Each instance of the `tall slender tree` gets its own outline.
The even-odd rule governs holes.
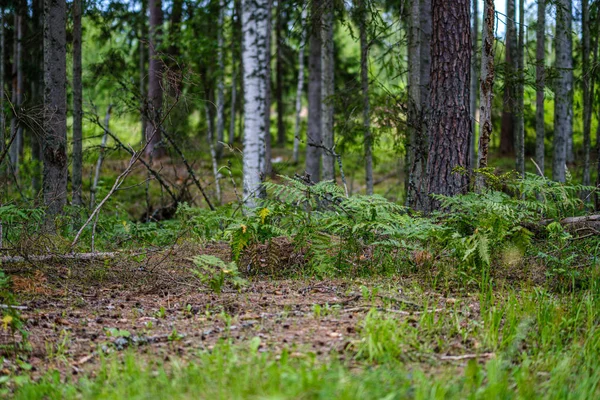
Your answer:
[[[555,93],[553,156],[553,179],[560,182],[566,181],[567,146],[569,139],[572,135],[573,99],[573,78],[572,43],[571,30],[572,18],[571,16],[572,4],[571,0],[557,0],[556,5],[556,29],[555,42],[557,79]]]
[[[296,165],[299,161],[299,148],[300,140],[301,122],[302,100],[302,95],[304,88],[304,50],[306,42],[306,31],[305,27],[306,13],[306,8],[303,8],[301,14],[300,28],[301,30],[301,40],[298,52],[298,72],[295,107],[295,123],[294,132],[293,155],[293,161]]]
[[[14,14],[14,25],[15,29],[13,50],[14,54],[13,61],[13,83],[12,102],[17,113],[13,117],[11,121],[11,137],[14,136],[10,149],[10,162],[15,176],[18,175],[20,167],[20,158],[23,140],[23,124],[19,121],[23,99],[24,84],[23,77],[23,27],[24,11],[22,1],[17,1],[15,5]]]
[[[323,0],[324,9],[323,12],[322,37],[322,121],[322,134],[323,144],[326,149],[322,152],[323,180],[331,180],[335,179],[335,159],[333,154],[334,142],[334,109],[332,96],[334,95],[334,0]]]
[[[217,76],[217,105],[216,132],[216,153],[217,159],[220,159],[222,154],[223,148],[225,124],[225,97],[224,80],[225,76],[224,45],[224,24],[225,4],[225,0],[219,0],[218,22],[217,43],[217,62],[219,69]]]
[[[284,67],[283,50],[284,42],[283,34],[285,23],[285,18],[284,14],[286,10],[283,6],[285,1],[281,0],[277,0],[276,17],[275,31],[276,41],[275,45],[276,47],[276,75],[275,98],[277,109],[277,145],[280,147],[284,147],[286,142],[285,119],[285,105],[283,97],[284,91]]]
[[[373,194],[374,189],[373,172],[373,153],[372,155],[373,140],[370,122],[369,76],[369,46],[367,27],[367,13],[368,9],[366,0],[357,0],[357,13],[359,29],[360,47],[361,83],[363,106],[363,124],[364,146],[365,167],[366,195]]]
[[[500,152],[505,155],[514,153],[514,149],[515,121],[514,114],[516,106],[516,99],[515,97],[516,89],[515,85],[516,81],[515,77],[517,69],[517,44],[516,21],[516,8],[515,4],[516,0],[506,0],[506,31],[505,48],[504,81],[504,94],[500,138]]]
[[[309,44],[309,59],[308,106],[308,124],[306,154],[306,171],[310,176],[313,181],[318,182],[321,176],[320,172],[322,137],[322,110],[321,101],[322,67],[321,60],[322,42],[321,33],[322,15],[321,0],[311,0],[310,5]]]
[[[536,162],[542,174],[544,174],[545,162],[545,134],[544,111],[545,96],[544,92],[545,88],[545,38],[546,0],[538,0],[537,7],[536,42],[536,145],[535,156]]]
[[[5,136],[6,118],[4,111],[4,97],[5,93],[4,86],[4,69],[5,59],[4,55],[5,51],[5,42],[4,17],[5,11],[3,5],[0,5],[0,154],[4,154],[6,137]],[[5,171],[4,168],[4,161],[0,159],[0,181],[4,176]]]
[[[74,205],[80,206],[83,204],[82,197],[82,118],[83,114],[82,105],[82,24],[82,0],[73,0],[73,98],[73,136],[72,189],[72,201]]]
[[[524,38],[524,0],[519,0],[519,18],[517,68],[516,97],[516,108],[514,113],[515,119],[515,136],[516,158],[516,171],[524,177],[525,171],[525,156],[524,143],[525,139],[524,120],[524,81],[525,77],[524,72]]]
[[[161,33],[161,28],[163,21],[162,0],[149,0],[148,6],[150,13],[149,36],[149,57],[148,80],[148,92],[147,113],[151,119],[147,122],[146,133],[146,138],[147,144],[146,151],[146,155],[152,158],[160,158],[164,156],[166,152],[164,146],[161,145],[161,129],[160,125],[162,116],[163,92],[162,80],[163,74],[163,65],[158,53]]]
[[[479,122],[480,132],[477,168],[485,168],[488,164],[488,149],[493,127],[492,120],[492,112],[493,86],[495,77],[494,54],[494,35],[495,7],[494,0],[485,0],[484,4],[483,23],[481,67],[480,102],[480,117]],[[483,175],[479,174],[476,179],[476,186],[477,190],[481,190],[484,185]]]
[[[270,76],[267,67],[270,63],[270,26],[271,4],[270,0],[242,0],[242,47],[244,98],[244,142],[243,165],[243,180],[244,196],[247,206],[251,208],[256,206],[256,199],[262,197],[264,193],[262,183],[265,175],[266,137],[270,135],[269,130],[269,87]]]
[[[582,65],[583,106],[583,143],[584,157],[583,180],[583,185],[590,185],[591,180],[590,173],[591,130],[593,91],[592,82],[589,65],[590,63],[590,19],[589,0],[582,0],[582,40],[583,44]]]
[[[470,0],[432,0],[433,18],[433,31],[431,49],[432,60],[431,73],[431,122],[429,126],[430,143],[427,167],[427,194],[454,195],[468,191],[469,176],[454,171],[455,167],[469,168],[468,143],[471,127],[469,103],[471,50]],[[424,202],[424,210],[431,211],[438,207],[438,203],[430,195]]]
[[[408,61],[408,90],[409,94],[408,107],[408,136],[407,161],[409,170],[408,177],[406,204],[415,208],[420,197],[420,189],[422,166],[424,161],[421,156],[421,146],[417,145],[420,142],[422,125],[421,120],[421,115],[422,105],[420,97],[421,93],[421,86],[420,82],[421,74],[420,34],[421,8],[420,0],[412,0],[411,5],[409,21]]]
[[[44,92],[43,141],[43,187],[44,201],[47,208],[47,228],[53,230],[53,218],[61,212],[67,201],[67,179],[68,171],[66,130],[66,108],[67,104],[66,83],[66,0],[45,0],[44,11],[44,80],[45,88]]]
[[[475,168],[477,164],[476,159],[476,130],[477,108],[477,99],[479,83],[479,71],[477,59],[477,55],[480,49],[478,42],[479,32],[479,0],[472,0],[472,7],[473,12],[472,19],[472,51],[471,70],[470,107],[472,122],[472,134],[470,138],[469,153],[471,167]]]

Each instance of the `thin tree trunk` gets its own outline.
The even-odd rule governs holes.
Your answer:
[[[224,70],[225,66],[224,61],[224,24],[225,0],[219,0],[218,32],[217,34],[218,50],[217,59],[219,70],[217,76],[217,110],[216,137],[217,141],[215,150],[217,160],[221,158],[223,149],[225,122],[225,108],[224,85]],[[220,193],[219,195],[219,203],[220,201]]]
[[[322,36],[322,114],[322,132],[323,146],[329,150],[322,152],[322,164],[323,168],[322,175],[323,180],[335,180],[335,158],[333,154],[334,148],[334,107],[332,98],[334,94],[334,11],[334,0],[326,0],[323,2],[324,8],[323,13]]]
[[[309,71],[308,94],[308,123],[306,157],[306,172],[310,175],[310,179],[315,182],[320,181],[320,170],[321,154],[322,136],[322,124],[321,89],[322,78],[321,53],[322,48],[321,31],[321,9],[319,0],[311,0],[311,19],[309,35]]]
[[[408,53],[409,60],[408,67],[408,90],[409,94],[408,105],[408,136],[407,161],[409,170],[408,173],[408,179],[406,203],[408,206],[416,208],[421,196],[420,189],[423,158],[421,154],[422,146],[419,146],[421,133],[420,130],[422,126],[421,119],[421,88],[420,79],[421,75],[420,56],[420,0],[412,0],[410,13],[409,28]]]
[[[98,159],[96,165],[94,177],[90,191],[90,209],[93,210],[96,205],[96,194],[98,186],[100,175],[101,169],[103,162],[107,144],[108,134],[110,130],[110,120],[112,105],[109,105],[106,112],[104,124],[104,132],[100,146]]]
[[[43,40],[44,12],[44,0],[32,0],[32,30],[39,33],[33,36],[29,41],[27,47],[31,49],[30,63],[34,72],[30,79],[31,83],[31,99],[32,107],[39,109],[43,109],[44,97],[44,61],[43,57],[44,51]],[[34,193],[37,197],[42,188],[42,152],[43,130],[38,127],[27,130],[30,134],[31,157],[32,161],[32,185]]]
[[[304,87],[304,50],[306,42],[306,28],[305,24],[306,16],[306,9],[303,7],[301,14],[300,28],[302,32],[302,37],[298,53],[298,74],[296,95],[295,108],[295,128],[294,133],[293,156],[293,161],[295,165],[299,162],[299,149],[301,126],[302,95]]]
[[[242,49],[243,71],[244,101],[244,130],[243,177],[244,197],[247,207],[254,208],[257,204],[256,199],[264,196],[264,190],[262,184],[265,175],[266,139],[269,134],[268,116],[269,112],[269,85],[270,77],[265,68],[270,62],[270,28],[271,4],[270,0],[242,0]]]
[[[485,0],[484,4],[483,23],[481,67],[480,102],[480,113],[479,124],[480,132],[478,158],[477,168],[485,168],[488,164],[488,149],[493,127],[492,120],[492,110],[493,88],[495,75],[494,56],[494,37],[495,7],[494,0]],[[483,189],[485,183],[483,177],[480,173],[476,178],[476,189],[479,191]]]
[[[545,87],[545,34],[546,0],[538,0],[537,7],[536,50],[536,147],[535,154],[536,162],[543,174],[545,167],[545,143],[544,103],[545,97],[544,91]]]
[[[146,141],[150,140],[146,149],[146,155],[151,158],[160,158],[164,156],[166,152],[164,146],[162,146],[161,131],[158,125],[161,120],[163,96],[162,82],[163,70],[162,62],[159,57],[157,51],[159,44],[163,19],[162,6],[162,0],[149,0],[150,18],[149,41],[148,103],[148,110],[147,114],[151,117],[146,129]]]
[[[516,107],[516,95],[515,76],[517,68],[517,37],[515,24],[516,20],[516,11],[515,0],[507,0],[506,5],[507,14],[506,21],[505,71],[503,110],[501,124],[500,147],[500,152],[504,155],[514,154],[515,122],[515,118],[514,114]]]
[[[73,0],[73,153],[72,176],[72,201],[74,206],[80,206],[83,204],[82,199],[82,117],[83,112],[82,107],[82,29],[81,25],[82,13],[82,0]]]
[[[583,47],[582,75],[583,91],[583,143],[584,157],[583,180],[583,185],[590,186],[590,163],[591,137],[591,122],[592,112],[593,90],[591,83],[589,64],[590,54],[590,31],[589,0],[582,0],[582,25],[583,31],[582,35]]]
[[[213,135],[214,128],[213,119],[211,115],[210,110],[211,103],[207,102],[206,110],[207,126],[208,129],[207,136],[211,158],[211,162],[212,166],[213,174],[215,181],[215,189],[216,203],[220,205],[222,200],[220,183],[218,168],[218,157],[214,142],[214,133]]]
[[[524,44],[524,0],[519,0],[519,24],[517,70],[517,82],[516,86],[517,92],[516,96],[517,100],[517,106],[515,114],[516,127],[515,132],[516,162],[516,170],[523,178],[525,174],[525,164],[524,143],[525,139],[524,122]]]
[[[476,144],[477,109],[477,99],[479,83],[479,71],[477,57],[480,48],[478,43],[479,31],[479,7],[478,9],[479,0],[472,0],[472,7],[473,11],[472,20],[472,55],[471,70],[470,107],[472,122],[472,133],[470,138],[469,155],[471,168],[476,168],[477,164]]]
[[[372,136],[370,125],[370,111],[369,88],[369,46],[367,34],[367,5],[364,0],[357,0],[358,11],[360,46],[361,56],[360,60],[361,70],[361,85],[363,101],[363,123],[364,145],[365,167],[366,195],[372,195],[374,190],[373,175]]]
[[[277,107],[277,145],[284,148],[286,140],[286,136],[284,119],[285,115],[285,106],[283,98],[284,89],[283,84],[283,41],[282,32],[284,28],[283,9],[282,5],[284,0],[277,0],[276,19],[276,90],[275,95]]]
[[[45,85],[44,96],[44,115],[43,122],[44,128],[43,153],[43,187],[44,199],[47,210],[47,228],[54,231],[54,217],[60,213],[66,204],[67,196],[67,174],[68,176],[66,108],[67,103],[66,86],[66,0],[45,0],[44,12],[44,81]]]
[[[431,100],[430,147],[427,168],[428,175],[427,194],[439,194],[451,196],[468,191],[469,176],[454,172],[455,167],[469,168],[468,143],[471,127],[469,102],[471,50],[470,5],[470,0],[433,0],[433,31],[431,51],[432,56],[431,81]],[[425,211],[434,211],[440,204],[429,196],[425,201]]]
[[[420,80],[421,90],[420,97],[421,103],[420,107],[421,119],[420,135],[417,142],[419,146],[419,152],[418,154],[421,158],[420,169],[417,173],[420,177],[417,183],[418,193],[417,201],[422,202],[423,198],[423,194],[426,177],[426,173],[429,145],[429,136],[430,102],[431,61],[432,20],[432,7],[431,0],[421,0],[420,25]],[[422,208],[421,204],[415,204],[415,208]]]
[[[22,58],[23,48],[22,44],[23,40],[23,24],[22,5],[18,4],[14,12],[15,29],[16,33],[14,36],[14,50],[13,73],[13,88],[12,103],[17,113],[21,113],[21,107],[23,99],[23,60]],[[19,120],[20,115],[13,115],[11,122],[11,137],[16,136],[10,148],[10,162],[15,176],[18,176],[20,168],[20,159],[23,137],[23,127]]]
[[[147,0],[142,0],[142,8],[141,15],[142,13],[141,23],[139,45],[139,87],[141,103],[140,105],[141,115],[141,138],[140,145],[144,147],[146,140],[147,118],[146,80],[147,79],[146,72],[146,47],[144,41],[148,36],[146,27],[147,7]]]
[[[237,27],[240,17],[239,13],[234,1],[232,20],[231,45],[232,67],[231,98],[230,115],[229,138],[229,145],[233,146],[235,139],[235,128],[237,105],[237,89],[238,77],[240,74],[236,60],[239,59],[237,52],[237,47],[236,45],[238,37],[238,31]]]
[[[5,46],[4,25],[4,17],[5,11],[3,5],[0,9],[0,154],[4,153],[6,140],[5,136],[6,118],[4,110],[4,98],[5,94],[4,85]],[[4,161],[0,161],[0,182],[4,177],[5,172],[4,165]],[[0,239],[1,241],[1,234]]]
[[[566,178],[566,166],[568,151],[567,145],[573,130],[572,124],[573,108],[573,86],[571,20],[571,0],[558,0],[556,4],[556,9],[557,16],[555,45],[556,47],[556,61],[557,79],[555,93],[555,122],[553,147],[553,180],[561,182],[565,182]]]
[[[266,21],[267,25],[266,40],[266,47],[268,51],[267,56],[267,62],[265,65],[265,72],[267,77],[265,80],[266,87],[265,92],[265,112],[264,116],[265,122],[264,121],[265,131],[265,152],[263,173],[265,177],[272,175],[272,138],[270,130],[271,122],[271,77],[272,73],[271,62],[271,52],[272,20],[271,16],[272,2],[274,0],[268,0],[267,6],[269,13]]]

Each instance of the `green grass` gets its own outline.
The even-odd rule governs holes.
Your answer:
[[[373,310],[358,324],[359,338],[341,358],[336,353],[320,359],[311,352],[300,353],[293,349],[277,352],[265,351],[258,338],[239,346],[222,341],[210,351],[206,350],[184,360],[174,359],[166,365],[149,358],[143,361],[133,352],[120,357],[109,357],[102,360],[100,369],[93,376],[62,382],[58,373],[49,373],[36,383],[23,380],[16,384],[15,399],[61,398],[66,399],[155,399],[163,398],[186,399],[408,399],[591,399],[600,397],[600,303],[596,293],[589,292],[559,296],[540,289],[528,289],[520,291],[497,291],[491,298],[482,296],[479,302],[461,298],[440,310],[426,307],[422,312],[409,317]],[[443,360],[446,355],[474,355],[480,355],[479,359]]]

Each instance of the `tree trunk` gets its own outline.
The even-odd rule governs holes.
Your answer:
[[[432,20],[432,7],[431,0],[421,0],[420,19],[420,79],[421,91],[420,96],[421,106],[420,104],[421,121],[419,141],[419,151],[417,154],[421,158],[419,174],[420,176],[418,185],[419,195],[417,199],[422,203],[425,182],[429,144],[429,138],[430,102],[431,61]],[[422,204],[415,204],[416,209],[422,208]]]
[[[10,148],[10,161],[14,175],[18,177],[20,166],[20,158],[23,139],[23,125],[19,120],[21,112],[23,97],[23,48],[22,44],[23,40],[23,11],[22,4],[15,5],[14,20],[16,34],[14,35],[13,84],[12,103],[18,115],[13,115],[11,122],[11,136],[15,137]]]
[[[361,85],[363,101],[363,123],[364,145],[365,167],[366,192],[367,196],[373,194],[374,187],[373,178],[372,135],[370,125],[370,111],[369,88],[369,46],[367,34],[367,7],[366,0],[357,0],[358,16],[361,58],[360,57],[361,73]]]
[[[73,97],[73,146],[72,179],[72,201],[74,206],[80,206],[83,204],[82,199],[82,118],[83,113],[82,106],[82,25],[82,0],[73,0]]]
[[[523,178],[525,174],[525,164],[524,143],[525,139],[524,122],[524,43],[524,0],[519,0],[519,23],[518,46],[517,69],[517,82],[516,87],[517,91],[516,95],[517,105],[515,112],[515,136],[516,158],[516,170]]]
[[[231,43],[232,69],[231,96],[230,115],[229,138],[229,145],[233,146],[235,139],[235,127],[237,107],[238,100],[237,99],[237,86],[241,73],[238,67],[238,62],[235,61],[240,59],[238,52],[239,34],[241,30],[239,28],[240,14],[238,4],[238,0],[234,1],[232,20]]]
[[[5,94],[4,85],[4,70],[5,60],[4,56],[5,50],[4,21],[4,15],[5,13],[4,6],[0,6],[0,154],[4,153],[6,140],[5,136],[6,118],[4,110],[4,98]],[[0,183],[4,178],[5,171],[4,166],[4,161],[0,159]],[[0,235],[0,242],[2,237]]]
[[[146,27],[147,7],[147,0],[142,0],[142,8],[141,12],[142,18],[140,19],[139,44],[139,87],[141,103],[140,105],[141,115],[141,140],[140,142],[141,146],[145,145],[146,140],[147,120],[146,116],[147,114],[146,83],[146,47],[144,42],[148,35]]]
[[[108,133],[110,130],[110,120],[112,105],[109,104],[106,112],[104,124],[104,132],[102,138],[101,144],[95,170],[94,177],[90,190],[90,209],[93,210],[96,206],[96,194],[98,186],[101,170],[102,165],[104,160],[105,151],[107,143],[108,137]]]
[[[267,61],[265,65],[266,80],[265,81],[266,85],[265,92],[265,114],[264,116],[265,120],[264,124],[265,128],[265,147],[264,168],[263,173],[266,177],[272,175],[272,136],[270,131],[271,121],[271,77],[272,73],[271,62],[271,52],[272,20],[271,16],[272,0],[268,0],[268,17],[266,21],[267,25],[266,41],[267,55]]]
[[[322,128],[321,85],[322,81],[321,52],[322,48],[321,31],[321,10],[319,0],[311,0],[311,19],[309,35],[310,46],[309,57],[308,109],[308,123],[306,157],[306,172],[310,175],[310,179],[316,182],[320,181],[320,169],[321,155],[322,137]]]
[[[492,120],[492,110],[493,86],[495,77],[494,54],[494,35],[495,9],[494,0],[485,0],[484,4],[481,67],[480,102],[479,126],[480,130],[478,160],[477,168],[485,168],[488,164],[488,149],[493,127]],[[484,183],[483,175],[479,174],[476,179],[476,189],[479,191],[483,189]]]
[[[302,37],[298,54],[298,75],[295,106],[295,128],[294,133],[293,156],[293,161],[295,165],[299,162],[299,149],[301,125],[302,95],[304,87],[304,50],[306,42],[306,28],[305,24],[306,16],[306,9],[303,7],[301,14],[300,28],[302,32]]]
[[[590,31],[589,0],[582,0],[582,25],[583,31],[582,35],[583,47],[582,74],[583,96],[583,143],[584,157],[583,180],[583,185],[590,186],[590,161],[591,139],[591,122],[592,112],[593,90],[591,84],[589,64],[590,58]]]
[[[44,76],[45,89],[44,94],[44,109],[43,126],[44,130],[43,145],[43,187],[44,201],[47,208],[47,229],[54,230],[54,217],[60,213],[66,204],[68,165],[67,159],[66,110],[67,101],[66,86],[66,0],[46,0],[44,8]]]
[[[516,18],[516,13],[515,0],[507,0],[506,5],[507,14],[506,21],[506,35],[505,58],[505,73],[504,100],[501,125],[500,148],[500,153],[504,155],[509,155],[514,153],[515,119],[514,114],[516,106],[516,101],[515,97],[516,93],[515,80],[515,76],[517,68],[517,37],[515,24]]]
[[[417,208],[421,195],[422,165],[424,161],[422,157],[422,146],[417,145],[421,142],[421,129],[422,125],[421,118],[421,88],[420,79],[421,75],[420,56],[420,0],[412,0],[411,7],[409,25],[408,52],[409,61],[408,66],[408,92],[409,96],[408,103],[407,129],[408,133],[407,161],[408,165],[408,181],[406,199],[407,206]]]
[[[555,93],[555,122],[553,147],[553,179],[560,182],[565,182],[566,178],[566,166],[568,150],[567,146],[569,139],[572,135],[573,99],[573,86],[571,20],[571,0],[558,0],[556,4],[557,11],[556,34],[555,42],[556,50],[556,63],[557,77]]]
[[[326,0],[323,2],[324,8],[323,13],[322,36],[322,131],[323,146],[329,151],[323,151],[322,156],[323,172],[322,176],[323,180],[335,180],[335,158],[333,154],[334,148],[334,109],[332,96],[334,95],[334,23],[334,0]]]
[[[283,62],[283,39],[282,34],[284,27],[284,19],[283,14],[284,10],[283,6],[283,0],[277,0],[276,19],[276,90],[275,95],[277,107],[277,145],[283,148],[286,142],[285,121],[284,122],[285,112],[285,106],[283,96],[284,91],[283,82],[284,75]]]
[[[149,59],[148,82],[148,108],[147,113],[150,117],[146,129],[146,140],[148,144],[146,148],[146,156],[153,158],[161,158],[166,154],[165,149],[161,142],[161,135],[160,126],[162,115],[163,89],[162,86],[163,66],[158,54],[158,48],[160,40],[162,21],[163,23],[162,0],[149,0],[150,17],[149,40]]]
[[[217,100],[216,104],[217,108],[216,129],[216,137],[217,141],[215,150],[217,161],[221,158],[223,150],[225,117],[224,77],[224,26],[225,0],[219,0],[218,29],[217,37],[218,47],[217,59],[219,70],[217,76]]]
[[[467,192],[469,180],[468,175],[454,172],[455,167],[469,168],[468,143],[471,128],[469,102],[471,49],[469,0],[433,0],[433,19],[431,85],[431,105],[430,144],[427,168],[427,194],[454,195]],[[425,201],[424,207],[426,211],[433,211],[440,203],[429,197]]]
[[[470,139],[469,150],[469,154],[471,169],[477,167],[476,148],[475,150],[476,144],[477,108],[477,99],[479,83],[479,70],[477,61],[479,49],[478,41],[479,33],[479,10],[478,8],[479,0],[473,0],[472,3],[473,12],[472,19],[472,55],[471,70],[470,107],[472,122],[472,133]]]
[[[267,72],[266,66],[270,63],[270,30],[271,0],[242,0],[242,50],[244,97],[244,129],[243,180],[244,198],[248,207],[253,208],[257,205],[256,199],[264,196],[264,190],[262,184],[265,175],[266,139],[269,134],[268,116],[269,112],[269,86],[270,76]]]
[[[545,96],[544,92],[545,86],[545,27],[546,9],[545,0],[538,0],[536,36],[536,147],[535,154],[536,162],[543,174],[545,170],[545,142],[544,104]]]

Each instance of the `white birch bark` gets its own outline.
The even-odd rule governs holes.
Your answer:
[[[252,208],[256,207],[258,198],[263,196],[262,182],[264,178],[266,149],[266,137],[269,133],[268,119],[269,75],[268,76],[270,58],[269,37],[270,32],[269,25],[271,0],[242,0],[242,49],[244,100],[244,142],[243,165],[243,188],[246,207]]]

